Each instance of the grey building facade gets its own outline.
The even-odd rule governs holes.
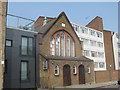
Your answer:
[[[4,88],[36,88],[36,87],[39,83],[39,68],[38,53],[37,48],[38,44],[37,37],[37,32],[30,31],[16,28],[12,28],[8,27],[6,31],[6,39],[5,56],[5,64],[4,81]]]

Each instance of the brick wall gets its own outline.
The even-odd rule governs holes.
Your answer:
[[[97,83],[104,82],[113,81],[117,81],[118,79],[118,72],[120,71],[115,70],[115,64],[113,52],[113,50],[112,46],[113,48],[112,43],[112,35],[110,31],[103,30],[104,40],[105,53],[106,61],[106,66],[107,70],[105,71],[99,71],[95,73],[96,77],[96,81]],[[112,67],[109,66],[112,65]]]
[[[44,54],[49,55],[50,53],[50,39],[54,33],[60,30],[64,30],[70,34],[73,38],[75,41],[75,52],[76,56],[82,56],[82,45],[78,38],[76,37],[75,33],[70,26],[67,20],[64,16],[61,16],[60,18],[48,32],[47,34],[46,32],[46,34],[42,40],[42,45],[40,45],[40,50],[42,54]],[[65,23],[65,27],[62,27],[61,24],[63,21]],[[39,33],[39,37],[42,37],[40,35]]]
[[[4,67],[1,63],[1,61],[4,61],[4,54],[5,40],[5,31],[6,17],[6,7],[7,3],[5,2],[1,2],[0,0],[0,90],[3,86],[3,74],[4,68],[3,70]],[[3,0],[5,1],[7,0]]]

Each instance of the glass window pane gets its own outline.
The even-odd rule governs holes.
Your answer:
[[[61,51],[62,49],[61,53],[62,51],[62,56],[65,56],[65,36],[63,32],[61,35]]]
[[[60,36],[58,34],[56,37],[56,55],[60,56]]]
[[[22,36],[22,40],[21,51],[22,56],[23,55],[27,55],[27,38],[23,37]]]
[[[28,74],[27,76],[28,71],[28,67],[27,69],[28,65],[28,62],[21,62],[21,80],[27,80],[28,78]]]
[[[66,56],[70,56],[70,38],[68,36],[66,39]]]
[[[28,43],[29,47],[28,45],[28,51],[29,55],[32,55],[33,53],[33,38],[29,38],[29,45]]]
[[[10,40],[6,40],[6,46],[11,47],[12,45],[12,41]]]
[[[50,44],[50,51],[51,55],[55,55],[55,48],[54,39],[55,38],[51,37]]]

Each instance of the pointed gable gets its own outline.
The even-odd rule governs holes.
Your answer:
[[[75,38],[76,36],[79,41],[79,39],[72,26],[68,18],[64,12],[61,12],[57,18],[55,18],[49,19],[49,20],[45,25],[39,26],[36,28],[35,27],[35,31],[36,31],[41,34],[43,34],[43,36],[49,31],[50,31],[51,28],[55,26],[56,28],[56,30],[63,30],[61,29],[65,30],[72,30],[71,36],[73,34],[75,34]],[[65,27],[62,27],[62,23],[64,23],[66,25]],[[66,28],[67,25],[67,27],[68,27],[70,28]],[[38,22],[40,21],[38,20],[37,20]],[[70,31],[66,31],[68,32]]]
[[[65,13],[63,11],[57,18],[50,20],[44,25],[38,28],[36,28],[37,33],[38,32],[41,39],[40,41],[43,41],[39,44],[41,44],[41,51],[44,55],[45,54],[49,55],[50,53],[50,38],[53,36],[57,35],[58,32],[60,35],[61,31],[66,32],[67,37],[68,36],[70,36],[70,38],[72,38],[75,43],[75,55],[78,56],[82,56],[82,43],[79,39],[79,38],[75,32],[72,26]]]

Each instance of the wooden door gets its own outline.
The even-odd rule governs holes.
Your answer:
[[[79,69],[79,84],[85,84],[85,69],[83,65],[80,65],[78,71]]]
[[[71,85],[71,79],[70,70],[70,66],[68,65],[64,65],[63,70],[63,84],[64,86],[68,86]]]

